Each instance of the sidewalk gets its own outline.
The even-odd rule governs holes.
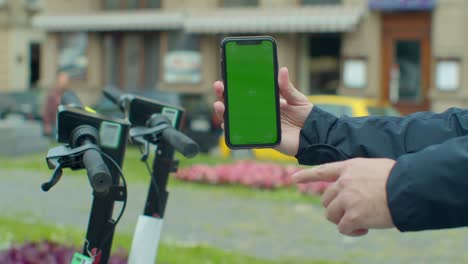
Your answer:
[[[287,256],[297,256],[302,258],[334,260],[355,263],[467,263],[468,229],[402,234],[395,230],[372,231],[366,236],[358,239],[341,236],[336,230],[335,226],[325,221],[324,212],[321,208],[305,204],[242,198],[229,194],[208,192],[191,189],[189,185],[171,188],[162,240],[183,243],[202,243],[263,258],[275,258]],[[35,216],[49,223],[72,225],[82,229],[86,228],[91,201],[91,190],[86,176],[81,177],[70,177],[64,176],[59,184],[46,194],[41,191],[40,184],[50,176],[19,171],[0,171],[0,210],[3,216]],[[121,222],[117,227],[117,231],[132,234],[138,216],[142,211],[143,203],[146,197],[147,184],[130,184],[127,209]]]

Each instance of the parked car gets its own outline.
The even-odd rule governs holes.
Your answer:
[[[222,134],[222,130],[220,126],[220,122],[217,122],[216,116],[213,111],[210,103],[208,103],[203,95],[184,95],[182,98],[182,105],[185,109],[185,118],[182,130],[183,132],[199,144],[201,152],[208,153],[210,150],[218,145],[219,136]]]
[[[176,93],[167,92],[154,89],[128,89],[123,91],[124,93],[128,93],[152,99],[175,106],[181,106],[181,102],[180,95]],[[125,116],[114,103],[105,97],[103,95],[92,107],[95,111],[106,116],[122,118]]]
[[[349,116],[358,117],[373,115],[379,115],[400,116],[400,113],[390,105],[382,105],[379,101],[371,99],[353,97],[330,95],[316,95],[312,96],[308,96],[309,99],[313,104],[338,117],[345,115]],[[276,160],[295,161],[295,158],[283,154],[273,149],[262,149],[240,150],[236,150],[234,151],[228,148],[225,143],[224,137],[221,137],[219,141],[221,156],[226,158],[231,156],[252,157],[257,159]]]
[[[14,114],[22,117],[27,120],[35,120],[39,121],[42,120],[42,115],[41,111],[42,107],[41,96],[40,91],[36,90],[24,90],[26,91],[4,92],[0,93],[0,119],[4,118],[10,114]]]

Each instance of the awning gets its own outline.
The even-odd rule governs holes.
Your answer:
[[[265,33],[318,32],[344,32],[352,30],[359,22],[365,11],[365,7],[360,7],[341,5],[335,6],[319,6],[295,8],[275,9],[232,9],[228,8],[195,12],[191,12],[185,22],[185,30],[192,33]]]
[[[376,11],[391,11],[389,12],[398,11],[429,11],[434,9],[436,5],[436,0],[369,0],[369,9]]]
[[[52,15],[43,14],[35,16],[32,21],[33,26],[47,31],[54,32],[81,31],[110,31],[133,30],[141,31],[154,30],[162,30],[183,29],[183,18],[182,13],[178,12],[160,11],[103,11],[103,12],[84,14]]]

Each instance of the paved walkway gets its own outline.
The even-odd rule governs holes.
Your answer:
[[[202,243],[263,258],[276,258],[288,256],[295,256],[308,259],[322,259],[344,261],[351,263],[468,263],[468,229],[402,234],[394,230],[373,231],[363,238],[354,239],[339,235],[334,226],[325,220],[323,209],[305,204],[243,198],[220,192],[209,192],[193,189],[188,186],[178,186],[171,188],[163,236],[162,240],[183,243]],[[88,214],[91,201],[91,191],[86,178],[64,176],[59,184],[47,194],[40,191],[40,185],[49,175],[18,171],[0,171],[0,211],[2,215],[16,216],[21,215],[38,217],[49,223],[72,225],[84,229],[88,220]],[[130,184],[127,210],[116,231],[131,234],[146,196],[147,188],[146,184]]]

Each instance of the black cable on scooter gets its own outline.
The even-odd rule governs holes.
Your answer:
[[[117,170],[122,181],[125,193],[125,198],[123,202],[122,208],[118,216],[114,222],[114,226],[117,226],[126,208],[127,200],[127,185],[123,172],[121,168],[109,155],[104,152],[100,150],[98,152],[104,157],[112,163],[112,164]],[[112,234],[113,233],[108,233],[101,242],[101,246],[100,247],[105,244]]]
[[[149,174],[150,174],[151,183],[152,183],[155,189],[155,193],[157,200],[157,201],[159,208],[162,208],[162,197],[159,191],[158,184],[154,177],[152,177],[153,173],[153,171],[150,166],[147,160],[145,160],[143,161]],[[143,154],[144,152],[141,148],[140,144],[139,146],[140,154]]]

